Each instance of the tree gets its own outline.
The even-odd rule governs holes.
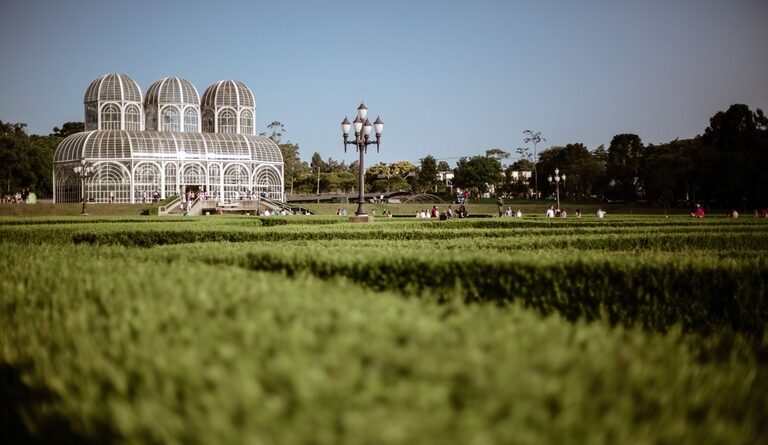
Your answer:
[[[53,127],[53,132],[48,136],[54,136],[64,138],[77,133],[85,131],[85,127],[83,122],[65,122],[60,129],[59,127]]]
[[[322,157],[318,152],[314,152],[310,162],[310,166],[311,170],[315,173],[319,170],[320,172],[324,172],[328,169],[328,165],[322,158]]]
[[[366,182],[370,187],[370,190],[374,192],[386,192],[396,190],[408,190],[412,187],[407,180],[416,177],[417,168],[411,163],[407,161],[400,161],[390,164],[381,162],[374,164],[367,169],[365,178]]]
[[[284,125],[279,121],[273,121],[267,127],[269,134],[265,133],[261,133],[262,136],[266,136],[278,145],[282,155],[284,163],[284,179],[286,186],[290,187],[289,194],[293,195],[295,183],[304,175],[308,173],[308,166],[300,160],[300,149],[298,144],[294,144],[289,141],[282,143],[282,138],[286,132]]]
[[[451,171],[450,167],[447,161],[441,160],[443,161],[439,161],[437,165],[437,169],[439,172],[443,172],[443,173]]]
[[[437,176],[438,172],[436,159],[432,155],[428,155],[421,159],[420,167],[418,171],[418,183],[422,192],[432,192],[437,181]]]
[[[281,144],[281,139],[285,131],[284,125],[279,121],[272,121],[266,128],[270,131],[268,136],[267,133],[261,133],[262,136],[266,136],[270,139],[277,144]]]
[[[35,191],[38,197],[49,197],[53,195],[53,183],[52,178],[53,158],[56,149],[62,138],[55,136],[44,136],[32,135],[29,139],[30,142],[28,150],[29,168],[29,178],[27,186],[30,190]]]
[[[641,189],[640,177],[639,176],[644,148],[641,140],[639,136],[635,134],[618,134],[613,137],[608,149],[608,157],[606,169],[614,197],[629,201],[636,201],[638,191]]]
[[[308,167],[300,160],[299,148],[298,144],[286,143],[278,145],[282,155],[284,163],[284,174],[286,183],[290,188],[290,194],[293,195],[294,184],[301,176],[307,173]]]
[[[540,131],[529,130],[525,130],[523,133],[527,136],[523,139],[526,144],[533,143],[534,149],[534,154],[533,158],[534,162],[534,195],[537,196],[538,194],[538,171],[537,167],[538,159],[537,148],[537,144],[543,141],[546,142],[546,139],[542,135]]]
[[[483,156],[476,156],[469,159],[463,157],[458,161],[457,166],[454,170],[454,185],[463,189],[475,189],[481,194],[487,193],[491,185],[495,185],[502,181],[501,169],[501,165],[499,161],[495,159]]]
[[[534,164],[531,160],[527,159],[520,159],[511,165],[513,171],[527,171],[534,172]]]
[[[29,182],[33,179],[30,175],[29,140],[25,130],[26,124],[22,123],[11,124],[0,121],[0,180],[4,189],[5,193],[11,193],[29,186]]]
[[[486,150],[486,156],[492,158],[496,159],[500,161],[503,159],[506,159],[510,157],[510,153],[505,151],[498,148],[493,148]]]
[[[530,161],[532,159],[532,155],[530,153],[530,147],[519,147],[515,149],[518,156],[519,160],[526,160]]]
[[[721,205],[736,206],[740,203],[744,206],[762,207],[768,203],[768,185],[765,180],[765,173],[768,168],[768,120],[760,108],[754,113],[745,104],[733,104],[724,112],[717,112],[710,120],[710,125],[705,131],[702,142],[713,149],[711,164],[704,162],[704,168],[709,167],[710,173],[717,176],[710,178],[705,195],[718,201]]]
[[[541,152],[539,165],[541,170],[548,175],[554,175],[554,170],[558,168],[561,174],[565,174],[567,179],[564,183],[560,183],[561,191],[568,197],[575,199],[583,199],[595,195],[602,178],[604,170],[599,160],[581,143],[570,143],[563,147],[555,146]],[[550,193],[554,193],[554,186],[550,183],[548,186]]]

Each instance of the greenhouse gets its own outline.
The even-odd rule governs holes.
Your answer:
[[[189,81],[175,77],[161,79],[150,86],[144,99],[136,83],[125,74],[109,74],[96,79],[88,88],[84,97],[86,131],[66,137],[56,149],[53,164],[54,202],[77,202],[84,198],[91,202],[109,202],[134,203],[192,192],[223,201],[249,196],[261,196],[284,201],[283,159],[278,146],[271,139],[255,134],[255,107],[252,93],[244,84],[234,81],[217,81],[204,92],[202,106],[197,91]],[[90,166],[89,175],[78,174],[76,166]]]

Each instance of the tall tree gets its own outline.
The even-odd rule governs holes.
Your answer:
[[[487,193],[490,186],[499,184],[502,179],[502,171],[500,162],[498,160],[484,156],[476,156],[469,159],[463,157],[458,161],[457,166],[454,170],[454,177],[453,184],[458,187],[464,189],[475,189],[481,194]]]
[[[418,182],[420,189],[424,192],[433,192],[437,179],[438,172],[436,159],[432,155],[428,155],[422,158],[418,172]]]
[[[306,165],[301,162],[298,144],[287,143],[278,145],[282,155],[284,164],[284,173],[286,184],[289,188],[289,192],[292,196],[294,192],[294,184],[302,175],[306,174],[308,169]]]
[[[644,147],[639,136],[635,134],[618,134],[613,137],[608,149],[608,157],[606,169],[606,173],[610,181],[614,197],[629,201],[635,201],[637,197],[637,193],[640,189],[642,185],[640,182],[640,171]]]
[[[768,120],[760,108],[754,113],[745,104],[733,104],[724,112],[717,112],[710,120],[710,124],[703,135],[703,142],[715,150],[713,161],[718,179],[710,181],[708,197],[717,200],[721,205],[736,206],[740,204],[744,206],[762,207],[768,204],[768,185],[764,179],[768,165]]]
[[[328,167],[327,163],[323,160],[321,155],[317,152],[314,152],[311,159],[310,167],[313,173],[315,173],[318,171],[323,172],[327,171]]]
[[[523,141],[527,144],[532,143],[534,147],[534,153],[533,157],[534,165],[534,196],[538,196],[538,169],[537,167],[538,161],[537,144],[543,141],[546,142],[546,139],[542,135],[542,131],[536,131],[528,129],[523,131],[526,136]]]

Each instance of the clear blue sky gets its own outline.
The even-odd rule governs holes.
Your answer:
[[[540,130],[549,141],[538,149],[580,141],[592,149],[625,131],[639,134],[645,143],[659,143],[702,133],[712,115],[734,103],[768,108],[768,0],[524,1],[378,1],[364,2],[303,0],[239,1],[76,1],[6,0],[0,1],[0,121],[26,122],[31,133],[46,134],[65,121],[83,121],[82,97],[89,82],[106,72],[129,74],[143,90],[162,76],[176,75],[191,80],[201,94],[214,80],[240,79],[255,92],[259,132],[275,119],[285,123],[288,139],[300,144],[302,158],[308,160],[314,152],[350,163],[356,155],[343,152],[339,124],[364,99],[374,118],[380,114],[386,125],[381,155],[369,155],[366,163],[406,159],[415,162],[429,153],[439,159],[478,154],[493,146],[512,152],[523,143],[523,129]]]

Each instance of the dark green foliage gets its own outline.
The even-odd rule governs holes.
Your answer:
[[[454,186],[465,189],[475,189],[481,194],[486,193],[491,185],[499,183],[502,179],[500,162],[496,159],[483,156],[476,156],[469,159],[464,158],[460,159],[454,171],[454,177],[453,182]]]
[[[467,301],[520,302],[545,314],[556,312],[573,321],[580,319],[593,320],[604,318],[614,324],[639,325],[652,330],[665,331],[675,325],[681,325],[687,330],[704,333],[727,328],[760,339],[768,322],[768,296],[765,279],[768,275],[768,261],[762,260],[722,264],[709,261],[643,261],[594,258],[534,261],[518,256],[506,260],[469,255],[443,259],[424,259],[420,254],[390,254],[372,257],[363,262],[357,256],[344,256],[303,249],[295,252],[264,251],[247,255],[246,265],[256,270],[281,271],[291,275],[309,273],[324,278],[342,276],[378,290],[399,290],[405,292],[456,292]]]

